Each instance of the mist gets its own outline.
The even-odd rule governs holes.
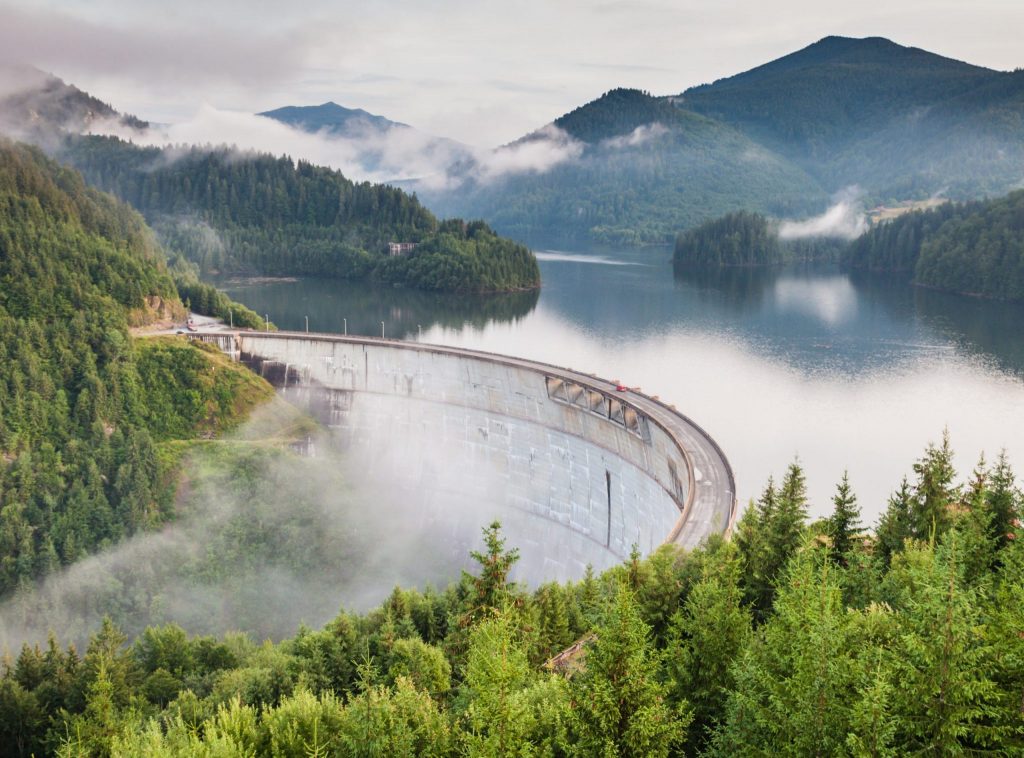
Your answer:
[[[560,164],[578,158],[583,151],[583,145],[552,125],[538,131],[528,139],[490,150],[470,146],[404,126],[381,128],[369,123],[356,125],[343,134],[330,131],[309,132],[264,116],[222,109],[204,103],[191,118],[178,123],[153,126],[143,131],[131,129],[112,119],[97,122],[89,128],[89,133],[115,136],[143,145],[170,149],[182,145],[230,146],[242,152],[251,150],[304,160],[339,170],[352,180],[396,184],[411,183],[428,190],[452,190],[467,181],[487,183],[509,175],[524,173],[543,173]]]
[[[798,221],[788,220],[781,222],[778,233],[781,240],[789,240],[818,237],[853,239],[864,233],[869,227],[860,198],[861,194],[857,187],[849,187],[838,194],[834,203],[823,214],[807,219]]]
[[[552,577],[545,568],[543,541],[550,524],[504,504],[507,482],[488,460],[467,460],[457,451],[443,449],[402,398],[383,398],[370,417],[362,415],[357,402],[343,429],[314,424],[307,412],[311,398],[289,394],[289,402],[279,396],[230,438],[201,444],[185,459],[178,497],[178,518],[159,531],[137,535],[106,551],[82,560],[0,604],[0,649],[15,651],[24,643],[44,642],[50,629],[65,643],[82,644],[108,615],[131,637],[153,624],[177,623],[193,634],[217,634],[238,629],[257,638],[280,639],[294,634],[301,622],[319,628],[342,609],[367,610],[381,603],[394,586],[443,588],[473,566],[468,551],[481,548],[481,529],[495,519],[501,520],[509,545],[525,548],[514,578],[533,584]],[[392,424],[376,424],[382,411],[393,416]],[[353,444],[352,429],[359,429],[358,444]]]

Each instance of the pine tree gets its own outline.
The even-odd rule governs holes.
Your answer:
[[[914,498],[910,521],[911,530],[914,537],[921,540],[941,537],[951,524],[950,507],[958,500],[958,490],[954,484],[955,474],[952,461],[953,457],[948,430],[944,430],[942,444],[937,447],[933,444],[929,444],[923,457],[912,467],[917,476],[917,482],[914,489]]]
[[[702,579],[691,589],[684,606],[672,619],[667,645],[663,653],[665,670],[670,683],[669,699],[678,706],[690,705],[693,716],[685,749],[686,754],[696,754],[702,750],[724,716],[724,708],[729,690],[734,686],[732,665],[751,635],[751,619],[749,611],[742,603],[742,594],[739,588],[739,564],[733,549],[724,546],[704,565]]]
[[[1008,735],[1006,729],[993,721],[998,709],[999,694],[994,681],[996,670],[992,641],[985,636],[979,592],[963,584],[960,550],[956,531],[940,547],[921,542],[908,549],[885,578],[898,615],[899,629],[893,654],[893,681],[899,684],[893,693],[892,705],[898,727],[895,744],[906,754],[957,755],[980,749],[998,747]]]
[[[649,647],[649,629],[641,618],[634,598],[628,589],[620,587],[606,620],[596,631],[596,640],[587,651],[584,671],[573,678],[574,725],[578,740],[576,748],[581,755],[618,756],[625,758],[655,758],[668,756],[672,747],[684,739],[689,716],[668,703],[665,685],[659,681],[657,661]]]
[[[469,611],[474,617],[478,617],[489,609],[494,610],[502,607],[509,595],[508,573],[518,560],[520,552],[515,548],[505,551],[505,540],[501,535],[501,525],[496,520],[483,530],[486,552],[472,551],[470,555],[480,567],[479,575],[471,578],[473,590]]]
[[[1004,548],[1010,540],[1012,535],[1016,536],[1022,505],[1022,495],[1016,484],[1015,477],[1004,450],[1000,454],[991,472],[986,504],[990,514],[990,526],[993,536],[997,541],[997,548]]]
[[[893,557],[904,550],[906,540],[912,536],[911,521],[911,510],[913,506],[913,494],[907,478],[903,477],[899,488],[889,499],[887,509],[883,515],[876,530],[876,553],[880,562],[885,569],[891,565]]]
[[[733,668],[735,680],[726,708],[726,721],[715,737],[712,755],[840,755],[850,726],[850,703],[855,700],[860,668],[857,658],[855,616],[844,607],[836,568],[823,549],[806,548],[794,556],[780,585],[773,614],[752,642],[746,647]]]
[[[762,611],[770,600],[772,588],[772,577],[768,563],[769,549],[768,536],[768,525],[775,515],[777,494],[773,480],[769,478],[767,485],[756,503],[751,502],[737,524],[734,538],[741,566],[741,582],[747,604],[751,606],[758,621],[762,616]]]
[[[854,545],[854,539],[860,532],[860,510],[857,504],[856,496],[849,485],[848,472],[844,471],[843,477],[838,485],[833,501],[834,510],[827,523],[828,534],[831,540],[831,553],[834,561],[843,566],[847,566],[849,562],[849,557]]]

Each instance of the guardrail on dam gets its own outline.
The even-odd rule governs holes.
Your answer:
[[[505,505],[542,521],[547,545],[544,560],[562,564],[562,575],[578,575],[588,563],[599,569],[621,562],[635,545],[645,554],[668,540],[692,548],[710,534],[728,532],[736,515],[735,482],[727,459],[712,438],[689,419],[655,399],[633,391],[620,391],[610,382],[567,369],[516,358],[463,349],[401,341],[307,333],[239,331],[202,333],[193,337],[219,344],[284,391],[312,394],[332,426],[348,427],[354,441],[381,427],[397,442],[417,429],[463,465],[460,475],[471,479],[485,469],[493,479],[488,491]]]

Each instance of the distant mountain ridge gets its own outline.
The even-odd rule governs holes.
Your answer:
[[[863,39],[827,37],[805,48],[741,74],[687,90],[671,99],[677,106],[728,123],[804,167],[830,190],[854,183],[879,196],[914,197],[943,190],[957,197],[968,197],[1005,192],[1024,176],[1024,75],[988,69],[875,37]]]
[[[417,193],[435,212],[485,218],[506,234],[543,242],[583,239],[618,244],[662,243],[674,237],[677,231],[728,211],[752,209],[776,216],[807,213],[828,199],[816,180],[799,167],[729,125],[676,107],[667,99],[638,90],[614,89],[517,141],[509,147],[545,140],[574,140],[579,146],[578,156],[542,171],[526,171],[496,178],[469,179],[457,183],[454,189],[438,191],[416,186]]]
[[[362,109],[353,109],[342,106],[332,101],[314,106],[287,106],[258,113],[257,115],[272,119],[309,132],[325,132],[333,134],[347,135],[370,128],[381,130],[400,128],[406,129],[411,128],[406,124],[393,121],[382,116],[370,113]]]
[[[21,64],[0,64],[0,131],[11,136],[26,138],[46,138],[62,132],[81,133],[100,123],[116,123],[129,128],[144,129],[149,124],[131,115],[121,114],[110,105],[53,75],[32,66]]]
[[[1003,194],[1024,183],[1024,71],[998,72],[877,37],[859,39],[830,36],[788,55],[744,72],[667,97],[654,97],[643,91],[617,89],[554,120],[551,125],[584,146],[577,161],[559,164],[551,170],[480,183],[466,182],[444,192],[419,191],[427,204],[446,213],[483,216],[507,233],[620,242],[668,241],[678,231],[735,210],[751,210],[774,216],[822,212],[831,194],[855,185],[871,204],[941,195],[964,199]],[[514,144],[544,138],[544,129],[530,133]]]

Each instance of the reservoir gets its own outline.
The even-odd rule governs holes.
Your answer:
[[[521,356],[619,380],[673,404],[709,431],[724,449],[734,467],[741,504],[761,491],[770,475],[779,480],[789,462],[798,459],[807,475],[812,517],[828,514],[835,484],[847,468],[868,525],[874,524],[888,497],[926,447],[949,429],[961,478],[967,477],[982,451],[990,462],[1004,447],[1019,474],[1024,471],[1024,307],[922,290],[886,277],[849,274],[830,266],[709,270],[673,273],[668,249],[539,250],[543,290],[490,297],[445,295],[321,279],[258,280],[230,279],[219,283],[228,293],[286,329],[321,331],[401,338]]]

